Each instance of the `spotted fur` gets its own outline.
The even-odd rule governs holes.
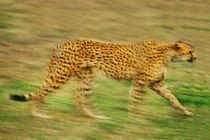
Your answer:
[[[171,94],[169,90],[165,89],[164,85],[162,82],[164,78],[169,61],[175,61],[186,60],[192,63],[196,58],[193,47],[186,43],[180,41],[172,43],[161,43],[153,41],[145,42],[134,45],[122,45],[83,40],[74,40],[65,42],[57,46],[52,55],[45,84],[34,94],[18,95],[11,95],[10,98],[14,100],[23,100],[21,101],[33,100],[32,111],[34,115],[44,117],[39,114],[36,111],[42,100],[55,89],[61,87],[70,78],[76,77],[78,83],[77,86],[76,103],[88,116],[105,119],[106,118],[101,112],[94,108],[89,97],[92,95],[91,88],[94,76],[94,72],[100,72],[106,77],[118,80],[129,80],[133,81],[133,87],[130,93],[130,101],[129,112],[135,112],[139,101],[143,96],[142,89],[144,86],[148,86],[155,91],[161,96],[165,98],[177,109],[182,111],[186,115],[192,115],[192,113],[186,110],[179,102],[173,94]]]

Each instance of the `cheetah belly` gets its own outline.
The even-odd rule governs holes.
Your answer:
[[[131,80],[134,75],[135,75],[134,70],[134,68],[130,67],[129,64],[125,63],[120,63],[112,60],[102,61],[97,61],[93,59],[94,60],[83,61],[81,67],[91,67],[95,74],[100,75],[100,76],[109,78],[119,80]]]

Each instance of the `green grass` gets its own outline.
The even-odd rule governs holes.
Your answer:
[[[11,24],[1,23],[0,24],[0,29],[12,28],[11,27],[13,26]]]
[[[209,40],[210,36],[209,32],[210,22],[210,4],[208,0],[204,0],[200,3],[196,0],[186,1],[180,0],[176,1],[162,0],[152,1],[134,0],[130,1],[122,0],[109,1],[105,0],[77,0],[43,1],[39,0],[33,1],[23,0],[19,1],[9,0],[1,0],[0,3],[0,140],[9,140],[14,139],[19,140],[30,139],[47,140],[61,139],[72,140],[105,140],[109,139],[113,140],[120,139],[125,140],[158,139],[189,140],[196,139],[207,140],[210,136],[210,113],[209,109],[210,105],[210,78],[209,74],[210,66],[210,44]],[[101,120],[89,118],[83,114],[74,104],[74,97],[75,93],[73,82],[71,82],[48,97],[43,105],[41,111],[54,117],[54,119],[44,119],[33,117],[30,112],[30,102],[16,102],[8,99],[8,95],[13,94],[24,94],[36,91],[45,79],[47,66],[49,62],[49,56],[56,45],[68,39],[84,39],[103,40],[108,42],[121,43],[137,43],[146,40],[155,40],[164,42],[181,40],[193,45],[197,54],[197,61],[194,65],[186,62],[170,64],[165,81],[166,85],[184,106],[193,112],[194,116],[190,117],[184,116],[181,112],[174,110],[168,102],[148,88],[144,89],[145,99],[140,103],[141,115],[131,119],[128,114],[129,94],[130,86],[133,84],[129,81],[118,82],[114,80],[100,78],[96,78],[96,83],[93,89],[94,94],[93,99],[98,108],[107,116],[113,118],[109,120]]]
[[[35,84],[23,81],[10,82],[7,84],[0,87],[0,94],[1,102],[0,106],[1,110],[0,117],[0,126],[4,128],[4,130],[0,132],[2,138],[7,137],[12,138],[19,133],[21,134],[16,139],[36,137],[38,139],[63,139],[67,138],[78,139],[117,139],[115,138],[126,139],[130,138],[135,139],[141,138],[148,139],[165,139],[169,138],[178,139],[206,139],[210,136],[208,132],[209,126],[209,120],[208,116],[210,115],[208,109],[210,103],[209,101],[210,95],[209,88],[197,86],[181,85],[177,85],[171,89],[178,98],[182,104],[188,108],[194,113],[194,117],[187,117],[172,108],[166,100],[158,96],[150,90],[146,90],[146,94],[144,103],[141,103],[142,109],[141,109],[144,115],[137,118],[130,119],[127,112],[128,102],[128,94],[131,84],[128,82],[117,82],[113,80],[108,80],[97,78],[96,80],[97,86],[92,90],[96,93],[93,98],[98,107],[106,115],[112,118],[111,120],[103,120],[91,119],[83,115],[73,103],[74,101],[74,90],[71,88],[66,88],[56,91],[57,94],[49,97],[44,105],[45,107],[45,111],[56,118],[49,120],[32,117],[30,113],[30,103],[21,103],[8,100],[7,97],[10,94],[19,93],[21,94],[34,91],[39,87]],[[181,80],[176,78],[173,80],[165,79],[168,85],[172,84],[177,80]],[[12,132],[14,135],[9,135],[5,132]],[[42,131],[42,129],[46,131],[46,135]],[[68,95],[68,91],[73,95]],[[71,96],[73,98],[66,98]],[[58,93],[64,93],[61,95]],[[64,128],[66,132],[63,132]],[[70,134],[69,132],[73,130]]]

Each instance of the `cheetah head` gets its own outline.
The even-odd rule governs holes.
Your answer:
[[[194,51],[194,48],[189,44],[185,43],[181,41],[177,41],[175,44],[175,54],[173,58],[172,56],[172,61],[183,61],[194,62],[196,59],[196,55]]]

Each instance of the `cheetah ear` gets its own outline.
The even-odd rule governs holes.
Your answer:
[[[179,50],[181,47],[180,43],[183,43],[183,41],[179,40],[175,42],[175,47],[174,48],[175,50]]]
[[[179,40],[174,43],[185,43],[183,41]]]

